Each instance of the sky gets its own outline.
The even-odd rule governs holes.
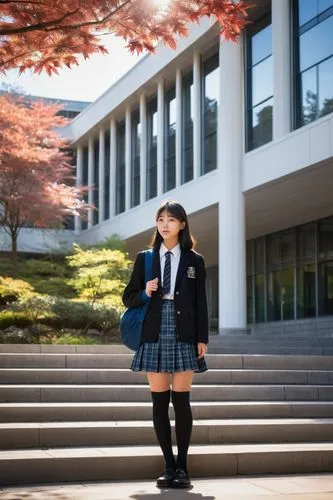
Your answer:
[[[138,56],[130,54],[123,40],[112,35],[106,35],[102,37],[103,44],[109,51],[108,55],[95,54],[85,61],[83,57],[79,58],[79,66],[72,66],[72,70],[66,67],[59,70],[59,75],[48,76],[46,72],[38,75],[28,71],[21,75],[15,70],[11,70],[4,76],[0,75],[0,84],[4,82],[19,86],[27,94],[73,100],[93,101],[105,91],[116,81],[141,59],[145,54]]]

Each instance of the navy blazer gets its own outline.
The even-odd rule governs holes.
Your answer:
[[[206,271],[203,257],[194,250],[187,251],[182,248],[176,279],[174,298],[175,309],[176,331],[179,340],[193,344],[200,342],[208,344],[208,311],[205,282],[206,278]],[[144,321],[141,342],[153,342],[158,340],[161,322],[162,296],[162,285],[159,250],[155,250],[153,254],[152,269],[152,279],[158,277],[158,290],[152,294],[151,300],[146,296],[145,289],[144,256],[144,251],[137,254],[130,280],[123,293],[122,299],[125,307],[135,307],[143,304],[147,300],[151,301]]]

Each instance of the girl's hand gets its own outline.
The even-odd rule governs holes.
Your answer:
[[[207,344],[203,343],[198,343],[197,346],[198,355],[197,358],[198,359],[202,358],[207,352]]]
[[[157,290],[158,288],[158,277],[156,277],[156,278],[146,283],[146,287],[145,291],[148,297],[151,297],[153,292]]]

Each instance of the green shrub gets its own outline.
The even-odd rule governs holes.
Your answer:
[[[31,277],[40,276],[48,276],[63,277],[67,277],[69,271],[65,263],[55,262],[51,260],[33,259],[26,259],[24,263],[21,263],[20,268],[20,272],[25,274],[27,276],[33,276]]]
[[[25,300],[21,300],[15,303],[11,304],[10,308],[14,313],[20,312],[26,315],[26,317],[30,319],[33,324],[37,323],[43,318],[51,314],[52,306],[54,299],[52,297],[39,295],[36,295]]]
[[[29,316],[24,312],[16,312],[9,310],[5,310],[0,312],[0,330],[4,330],[11,326],[15,325],[15,326],[20,328],[24,328],[33,324],[33,322]]]
[[[36,277],[35,279],[31,278],[30,281],[33,285],[36,291],[40,294],[44,294],[52,296],[58,296],[67,298],[71,298],[75,297],[75,292],[73,288],[66,283],[66,279],[59,277],[59,278],[51,276],[52,277],[44,278]]]
[[[0,276],[0,305],[3,305],[7,303],[16,301],[20,299],[24,299],[32,295],[34,291],[33,287],[28,283],[22,280],[18,279],[13,279],[9,277],[4,277]]]
[[[93,302],[102,300],[107,297],[121,297],[125,284],[128,280],[132,263],[128,258],[127,254],[119,250],[99,249],[94,249],[84,250],[76,244],[73,246],[74,254],[67,257],[68,265],[74,269],[74,277],[66,282],[75,289],[80,297]]]
[[[101,304],[92,304],[85,302],[74,301],[66,299],[57,298],[54,301],[51,309],[54,316],[47,321],[52,324],[56,323],[64,328],[75,328],[87,330],[89,328],[96,328],[104,332],[113,328],[119,324],[120,317],[118,312],[115,308]]]
[[[74,345],[72,344],[81,345],[94,345],[98,344],[98,341],[89,337],[81,336],[77,336],[69,333],[65,333],[53,339],[52,343],[55,344],[69,344]]]

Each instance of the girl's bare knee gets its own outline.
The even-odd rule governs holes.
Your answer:
[[[147,373],[147,376],[150,387],[151,392],[161,392],[166,391],[170,389],[171,378],[169,373],[156,373],[150,372],[152,373]]]

